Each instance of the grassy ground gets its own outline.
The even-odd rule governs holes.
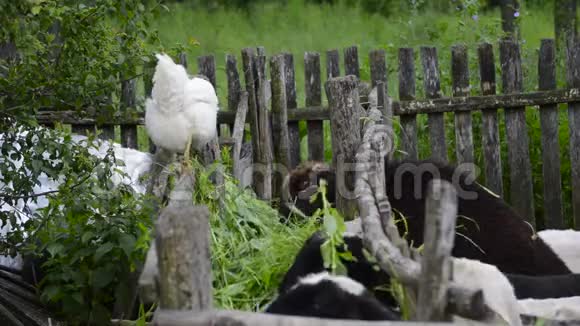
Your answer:
[[[212,54],[216,56],[218,92],[222,105],[226,103],[225,54],[235,54],[238,58],[238,66],[241,66],[240,50],[245,47],[265,46],[268,56],[284,51],[293,53],[295,57],[297,92],[299,106],[304,105],[304,90],[303,55],[305,51],[316,51],[321,53],[323,75],[325,75],[325,50],[336,48],[340,50],[352,45],[358,45],[361,65],[361,78],[369,80],[368,54],[371,49],[382,48],[387,51],[388,85],[390,95],[397,99],[397,52],[399,47],[414,47],[416,52],[417,98],[423,97],[422,72],[418,54],[419,46],[425,45],[438,47],[442,91],[446,95],[451,94],[450,54],[452,45],[464,42],[469,48],[472,94],[479,94],[479,70],[477,64],[477,44],[484,41],[494,44],[496,63],[499,59],[498,42],[501,31],[498,11],[482,12],[475,18],[463,13],[448,13],[425,12],[387,18],[340,5],[334,6],[305,5],[301,0],[290,0],[287,5],[268,5],[253,9],[250,14],[241,11],[220,9],[208,12],[204,10],[183,5],[170,6],[170,11],[160,16],[153,26],[158,29],[163,43],[168,45],[178,43],[189,45],[198,42],[197,46],[191,46],[188,52],[191,72],[196,72],[195,58],[200,55]],[[520,14],[524,81],[525,91],[537,90],[537,69],[538,51],[541,39],[553,37],[553,25],[552,8],[524,8]],[[527,113],[530,141],[530,149],[534,181],[534,197],[539,228],[543,226],[542,195],[542,173],[539,113],[534,109],[528,109]],[[560,141],[561,145],[565,216],[571,216],[570,199],[570,173],[567,113],[562,105],[560,124]],[[421,157],[427,157],[430,152],[426,120],[426,116],[419,116],[419,148]],[[473,122],[477,164],[483,168],[480,130],[481,118],[480,113],[475,113]],[[453,116],[446,113],[448,150],[450,159],[455,159],[454,147]],[[501,132],[504,175],[508,175],[505,129],[502,117]],[[326,158],[331,159],[330,140],[330,131],[327,123],[325,130]],[[560,64],[558,78],[558,86],[565,87],[565,77]],[[301,139],[302,159],[307,157],[306,136]],[[501,73],[497,62],[498,91],[501,91]],[[504,193],[509,194],[509,181],[507,176],[504,180]],[[302,126],[301,134],[306,135],[306,127]]]

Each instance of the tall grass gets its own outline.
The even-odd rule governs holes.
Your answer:
[[[498,91],[501,91],[501,74],[499,60],[498,40],[502,37],[499,10],[484,11],[474,18],[463,12],[449,13],[429,11],[404,14],[386,18],[368,13],[358,8],[349,7],[341,3],[333,6],[305,3],[301,0],[290,0],[285,4],[267,4],[244,11],[232,9],[219,9],[208,11],[181,4],[172,5],[169,12],[162,14],[153,25],[159,30],[161,40],[166,44],[180,43],[190,45],[188,52],[192,68],[197,55],[215,54],[217,67],[217,89],[221,104],[226,103],[227,88],[225,69],[225,54],[235,54],[238,58],[238,66],[241,70],[240,50],[245,47],[265,46],[268,55],[284,51],[293,53],[295,58],[298,106],[304,105],[304,81],[303,54],[307,51],[321,52],[323,76],[325,73],[325,51],[336,48],[341,50],[351,45],[358,45],[362,79],[369,80],[368,52],[372,49],[381,48],[387,50],[388,88],[390,96],[398,99],[397,60],[398,47],[415,47],[417,98],[423,98],[423,77],[419,55],[419,45],[437,46],[438,51],[442,93],[448,97],[451,93],[451,46],[460,43],[466,44],[469,49],[470,80],[473,94],[479,94],[479,72],[476,47],[481,42],[489,42],[494,45],[496,62]],[[521,47],[524,82],[524,92],[537,90],[537,73],[538,51],[542,38],[553,38],[553,11],[551,7],[530,8],[523,7],[520,17],[522,42]],[[539,114],[536,109],[528,108],[527,115],[534,186],[534,198],[539,228],[543,227],[541,140]],[[569,132],[565,106],[561,106],[560,125],[560,138],[562,162],[564,209],[565,216],[571,216],[570,194]],[[500,109],[500,122],[502,154],[504,174],[504,192],[509,200],[509,171],[503,114]],[[419,143],[419,154],[422,159],[430,155],[427,120],[424,115],[418,117]],[[476,164],[483,168],[483,155],[481,149],[481,114],[477,112],[473,115]],[[455,139],[452,114],[446,114],[448,152],[450,160],[455,160]],[[325,156],[328,161],[332,158],[329,124],[325,122]],[[558,87],[565,87],[563,63],[558,62]],[[301,137],[301,154],[303,161],[307,156],[307,138]],[[301,123],[301,136],[307,135],[305,124]],[[566,221],[571,227],[571,219]]]

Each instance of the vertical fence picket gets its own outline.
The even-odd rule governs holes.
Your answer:
[[[474,163],[474,150],[472,126],[472,120],[471,111],[465,112],[455,112],[456,155],[458,163]],[[451,67],[452,73],[452,88],[453,96],[469,96],[470,92],[468,58],[467,47],[463,45],[456,45],[452,47],[452,63]]]
[[[440,98],[441,96],[440,82],[437,49],[434,47],[421,47],[420,51],[422,66],[424,74],[424,79],[423,79],[426,96],[429,99]],[[428,116],[428,121],[431,151],[431,157],[436,160],[444,162],[447,162],[447,154],[444,119],[444,113],[430,113]]]
[[[327,60],[326,64],[327,74],[327,80],[331,78],[337,77],[340,76],[339,54],[338,50],[334,49],[332,50],[328,50],[326,53]]]
[[[132,79],[122,82],[121,93],[121,110],[129,111],[135,109],[136,103],[136,79]],[[121,125],[121,143],[123,147],[126,147],[136,149],[138,148],[137,125]]]
[[[272,199],[272,144],[270,120],[267,104],[267,98],[268,80],[266,74],[266,55],[258,55],[255,56],[257,91],[257,99],[258,129],[259,137],[258,141],[260,144],[258,148],[258,160],[255,162],[258,163],[258,172],[261,172],[259,178],[263,178],[263,184],[262,199],[269,201]]]
[[[226,73],[228,89],[227,98],[228,103],[227,105],[228,111],[232,112],[236,112],[239,104],[241,91],[242,91],[238,69],[237,65],[237,61],[235,56],[227,53],[226,58]],[[233,133],[234,124],[230,124],[229,127],[232,133]],[[243,142],[243,136],[242,139]]]
[[[198,68],[198,74],[202,75],[207,77],[216,90],[217,93],[216,74],[216,70],[215,57],[212,55],[208,55],[206,56],[200,56],[197,58]]]
[[[287,110],[294,110],[297,108],[296,85],[295,78],[294,61],[292,53],[284,53],[284,72],[285,80],[286,102]],[[295,120],[294,122],[288,122],[288,132],[290,155],[290,164],[289,169],[294,169],[300,162],[300,145],[299,124]]]
[[[533,197],[533,187],[531,173],[531,167],[529,151],[529,142],[526,124],[525,113],[525,107],[505,109],[505,118],[507,141],[508,148],[507,152],[510,169],[510,190],[511,204],[517,212],[535,226],[535,221]],[[500,44],[500,59],[502,71],[502,77],[503,93],[507,94],[521,92],[523,88],[523,79],[519,46],[517,43],[510,41],[502,41]]]
[[[188,68],[188,64],[187,55],[185,52],[182,52],[178,54],[178,63],[183,66],[187,69]]]
[[[562,202],[561,192],[562,194],[560,163],[560,148],[558,131],[559,127],[558,118],[558,107],[555,103],[554,105],[548,105],[540,106],[541,138],[542,146],[543,178],[544,216],[546,227],[551,229],[563,227]],[[555,47],[554,39],[542,39],[540,48],[538,72],[539,78],[539,90],[556,90]]]
[[[360,79],[360,70],[358,54],[358,46],[352,46],[345,49],[344,52],[345,75],[353,75]]]
[[[413,48],[399,48],[399,97],[401,101],[411,100],[415,100],[415,77],[414,54]],[[402,149],[406,154],[408,159],[418,159],[417,132],[417,125],[416,114],[410,114],[408,115],[401,115],[400,120],[402,128],[402,140],[401,145]]]
[[[147,63],[143,68],[143,73],[144,93],[146,98],[151,97],[153,85],[153,78],[156,66],[156,62],[154,58],[151,58],[150,62]],[[148,137],[148,141],[149,147],[148,149],[150,153],[155,153],[156,147],[153,141]]]
[[[330,118],[332,138],[333,158],[333,165],[336,169],[336,208],[347,218],[353,218],[357,208],[357,205],[354,194],[354,171],[351,165],[356,163],[355,155],[357,147],[361,141],[361,118],[363,113],[359,104],[358,81],[356,77],[349,75],[348,76],[332,78],[326,82],[325,87],[330,109]]]
[[[482,111],[482,142],[485,170],[486,187],[501,197],[503,197],[503,186],[501,156],[500,139],[498,116],[498,109],[488,109]],[[496,95],[496,77],[494,56],[492,44],[484,43],[478,47],[478,55],[481,81],[480,84],[482,95]]]
[[[580,230],[580,102],[568,103],[568,113],[570,136],[570,150],[571,168],[572,190],[572,203],[575,229]],[[576,37],[569,42],[567,52],[567,77],[568,87],[573,88],[580,88],[580,40]]]
[[[273,185],[273,191],[274,197],[283,198],[283,181],[288,172],[290,161],[290,155],[288,133],[287,106],[286,95],[284,69],[284,55],[276,55],[270,59],[271,86],[272,94],[272,137],[275,166],[274,173],[272,177]]]
[[[383,82],[384,87],[388,92],[387,75],[386,56],[385,51],[381,49],[372,50],[369,55],[370,64],[371,80],[371,86],[376,87],[378,82]]]
[[[321,85],[320,57],[319,53],[311,52],[306,52],[304,56],[305,78],[305,84],[306,106],[308,107],[321,106],[322,102]],[[308,137],[308,159],[311,160],[324,161],[324,143],[323,126],[322,121],[312,120],[314,121],[307,121]]]

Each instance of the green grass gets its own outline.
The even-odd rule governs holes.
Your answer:
[[[389,95],[398,99],[397,62],[398,47],[413,47],[415,51],[417,98],[423,98],[423,79],[418,47],[425,45],[437,47],[442,91],[448,97],[451,93],[451,46],[460,43],[468,45],[469,55],[470,81],[473,95],[479,94],[479,72],[476,48],[479,43],[484,41],[494,44],[497,74],[498,93],[501,91],[501,72],[499,64],[498,41],[501,35],[500,15],[497,10],[480,13],[476,21],[464,13],[419,12],[415,15],[397,15],[387,19],[378,15],[371,15],[360,10],[342,5],[331,6],[306,4],[301,0],[289,0],[287,5],[269,4],[254,8],[250,13],[234,10],[218,9],[209,11],[184,5],[172,5],[169,12],[163,14],[154,22],[153,27],[158,29],[163,43],[170,46],[176,43],[191,44],[195,40],[199,45],[189,47],[189,72],[196,73],[196,56],[212,54],[216,57],[217,73],[217,91],[224,110],[227,90],[225,67],[225,54],[235,54],[238,59],[238,67],[241,72],[241,48],[264,46],[268,55],[284,52],[293,52],[295,62],[298,105],[304,107],[304,78],[303,55],[307,50],[320,52],[323,80],[326,73],[326,50],[337,48],[342,53],[343,49],[352,45],[358,45],[362,79],[368,80],[370,75],[368,60],[368,54],[371,49],[381,48],[386,50],[387,58]],[[522,8],[520,18],[521,25],[524,91],[537,91],[537,72],[538,50],[542,38],[553,38],[553,9],[548,8]],[[539,115],[536,109],[528,108],[527,114],[534,185],[534,197],[539,228],[543,228],[542,173]],[[569,132],[565,106],[561,106],[560,125],[560,139],[562,162],[562,178],[565,218],[571,216],[570,168],[569,159]],[[428,157],[430,152],[427,123],[427,116],[418,116],[419,152],[421,158]],[[481,148],[481,113],[477,112],[473,116],[476,165],[483,167],[483,158]],[[504,192],[509,200],[509,181],[503,113],[500,109],[500,123],[503,167],[504,171]],[[455,161],[455,139],[452,114],[446,114],[447,142],[450,161]],[[329,124],[325,121],[325,157],[329,161],[332,156]],[[301,160],[307,159],[306,123],[301,123]],[[565,87],[563,63],[558,63],[558,87]],[[568,218],[567,222],[570,227],[572,221]],[[340,72],[344,72],[343,61]],[[394,124],[399,128],[397,119]]]

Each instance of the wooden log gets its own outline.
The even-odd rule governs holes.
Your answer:
[[[157,235],[156,239],[159,273],[159,304],[161,309],[170,309],[189,310],[198,312],[212,308],[212,284],[209,233],[209,212],[206,206],[193,206],[192,195],[194,187],[194,178],[192,174],[187,173],[181,176],[170,196],[170,202],[162,211],[156,226]]]
[[[356,148],[359,144],[361,139],[361,124],[360,119],[363,113],[359,103],[358,82],[356,77],[351,75],[344,77],[338,77],[328,80],[325,85],[327,97],[329,101],[333,156],[333,166],[335,167],[337,184],[336,191],[336,206],[345,218],[353,218],[356,211],[356,201],[353,193],[354,187],[354,174],[352,168],[353,163],[355,163],[355,156]]]
[[[378,82],[382,82],[384,84],[385,90],[388,90],[388,82],[385,50],[381,49],[372,50],[369,55],[370,66],[371,74],[371,85],[373,88],[376,87]]]
[[[251,168],[251,166],[244,166],[240,157],[242,145],[244,140],[244,129],[246,117],[248,110],[248,91],[243,91],[240,96],[239,105],[237,109],[236,118],[233,129],[232,133],[232,137],[235,141],[232,153],[233,159],[233,173],[234,177],[238,180],[242,180],[242,178],[245,174],[247,168]],[[254,172],[248,171],[249,174]]]
[[[284,63],[285,72],[284,70],[286,93],[285,91],[286,97],[288,114],[299,111],[296,110],[297,106],[296,85],[295,78],[294,62],[292,54],[288,53],[284,53],[285,65]],[[299,126],[298,122],[301,119],[288,122],[288,133],[290,153],[290,169],[297,167],[300,162],[300,143]]]
[[[486,187],[501,197],[503,197],[503,186],[500,141],[499,125],[497,109],[482,110],[482,141]],[[496,77],[494,56],[492,44],[484,43],[478,47],[478,55],[481,81],[480,84],[482,95],[496,95]]]
[[[252,149],[257,152],[254,170],[254,184],[261,199],[268,201],[272,199],[272,140],[269,115],[266,100],[267,85],[268,81],[265,74],[266,62],[266,57],[262,55],[255,56],[256,69],[257,95],[258,104],[257,108],[258,118],[258,128],[257,132],[258,138],[258,146]]]
[[[305,79],[305,84],[306,106],[320,106],[322,103],[321,84],[320,55],[314,52],[306,52],[304,55]],[[321,121],[307,121],[308,137],[308,160],[324,161],[324,142],[323,125]]]
[[[212,55],[208,55],[206,56],[200,56],[197,58],[198,68],[198,74],[206,76],[217,92],[216,75],[216,70],[215,57]]]
[[[451,321],[451,316],[446,312],[448,287],[452,276],[452,261],[451,252],[454,244],[455,228],[457,213],[457,193],[453,185],[445,180],[434,180],[429,183],[427,195],[424,239],[424,250],[421,265],[421,276],[419,280],[419,286],[416,319],[426,321]]]
[[[412,48],[401,48],[399,51],[399,96],[400,100],[415,100],[415,77],[414,52]],[[415,114],[411,114],[407,116],[401,116],[400,120],[402,128],[401,146],[403,151],[407,154],[407,158],[412,159],[418,159],[417,123]]]
[[[452,325],[452,323],[439,323],[396,321],[364,321],[312,318],[312,317],[291,316],[237,311],[216,310],[197,313],[189,311],[176,311],[158,310],[153,325],[158,326],[244,326],[248,325],[257,326],[365,326],[369,325],[374,326],[439,326]],[[465,325],[486,325],[479,322],[466,320],[461,323]]]
[[[127,111],[134,110],[136,107],[136,79],[133,79],[122,82],[121,91],[122,91],[121,98],[121,109]],[[123,147],[126,147],[136,149],[138,148],[137,127],[136,125],[125,125],[121,127],[121,143]]]
[[[358,54],[358,46],[352,46],[345,49],[344,52],[345,75],[353,75],[360,79],[360,70]]]
[[[441,97],[439,70],[437,54],[437,49],[434,47],[421,47],[420,52],[422,65],[424,76],[423,80],[426,96],[428,99]],[[428,123],[431,148],[431,157],[436,160],[443,162],[447,162],[447,152],[445,132],[445,128],[444,113],[432,113],[428,115]]]
[[[340,76],[339,54],[338,50],[334,49],[332,50],[328,50],[326,53],[327,60],[326,64],[327,74],[327,80],[331,79],[332,78]]]
[[[542,155],[543,189],[544,205],[544,219],[546,227],[551,229],[564,227],[562,209],[562,198],[561,175],[560,166],[561,162],[560,157],[559,130],[559,114],[557,105],[549,105],[541,107],[540,112],[541,131]],[[538,69],[539,81],[539,90],[549,90],[556,89],[556,57],[555,44],[553,39],[542,39],[540,48]]]
[[[505,111],[506,131],[508,147],[508,160],[510,168],[510,193],[511,203],[517,213],[535,226],[533,191],[529,150],[529,143],[525,115],[525,107],[520,107]],[[522,91],[523,87],[523,79],[520,53],[518,44],[510,41],[502,41],[500,44],[500,59],[502,70],[503,93],[518,93]]]
[[[456,112],[455,117],[456,153],[458,163],[474,163],[474,150],[472,126],[472,119],[471,112]],[[452,61],[451,68],[452,72],[453,96],[469,96],[470,92],[468,58],[467,47],[463,45],[456,45],[452,47]]]
[[[288,133],[287,110],[287,104],[285,91],[284,60],[284,55],[277,55],[270,59],[271,84],[272,90],[272,136],[274,152],[274,160],[276,164],[275,174],[273,176],[273,195],[278,198],[283,198],[282,194],[283,190],[283,181],[288,173],[290,164],[290,154]]]
[[[575,229],[580,230],[580,102],[572,102],[568,104],[568,115],[570,135],[570,151],[571,169],[572,191],[572,203],[574,219],[574,225]],[[569,42],[567,53],[567,82],[569,87],[580,87],[580,42],[578,38],[575,38]]]

